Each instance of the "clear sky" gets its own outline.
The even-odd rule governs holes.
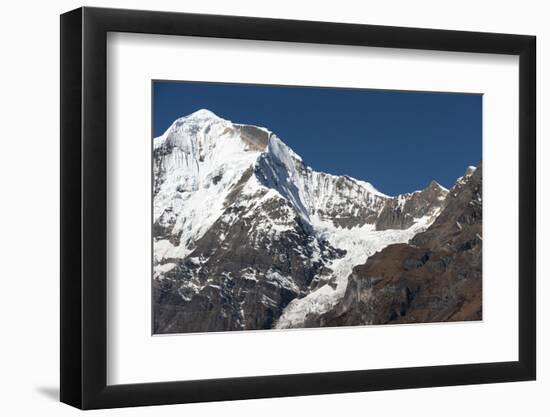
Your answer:
[[[306,164],[315,170],[340,175],[347,175],[370,182],[383,193],[393,195],[425,188],[433,178],[446,187],[450,187],[469,165],[477,165],[482,159],[482,95],[331,88],[270,86],[234,84],[154,81],[153,86],[153,136],[161,135],[177,117],[184,116],[202,108],[208,109],[221,117],[237,123],[258,125],[268,128],[303,158]]]

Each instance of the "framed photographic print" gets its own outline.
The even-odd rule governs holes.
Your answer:
[[[85,409],[531,380],[536,376],[535,257],[535,38],[531,36],[81,7],[61,17],[61,401]]]

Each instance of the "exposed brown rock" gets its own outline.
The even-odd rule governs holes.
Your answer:
[[[349,281],[345,296],[334,309],[319,318],[313,316],[309,320],[309,326],[338,326],[368,324],[413,323],[476,320],[482,320],[482,171],[481,163],[472,175],[457,182],[447,197],[446,207],[429,229],[415,236],[408,244],[391,245],[369,258],[366,263],[355,267]]]
[[[268,142],[269,136],[268,132],[255,126],[247,125],[235,125],[235,129],[239,132],[241,138],[247,145],[247,150],[256,151],[262,151],[266,150]]]

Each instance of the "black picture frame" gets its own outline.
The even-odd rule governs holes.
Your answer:
[[[82,409],[89,409],[321,394],[534,380],[536,376],[536,115],[536,38],[532,36],[286,20],[83,7],[61,15],[61,281],[61,401]],[[122,32],[345,45],[517,55],[519,59],[519,353],[518,361],[505,362],[299,374],[120,385],[107,386],[107,284],[106,264],[107,224],[107,180],[106,41],[108,32]]]

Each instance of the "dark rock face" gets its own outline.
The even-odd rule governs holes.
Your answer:
[[[411,323],[476,320],[482,320],[482,171],[481,163],[471,176],[458,181],[447,197],[446,207],[432,225],[424,232],[417,235],[407,244],[390,245],[369,258],[366,263],[355,267],[349,279],[345,295],[333,310],[320,317],[309,317],[307,326],[343,326],[368,324]]]

